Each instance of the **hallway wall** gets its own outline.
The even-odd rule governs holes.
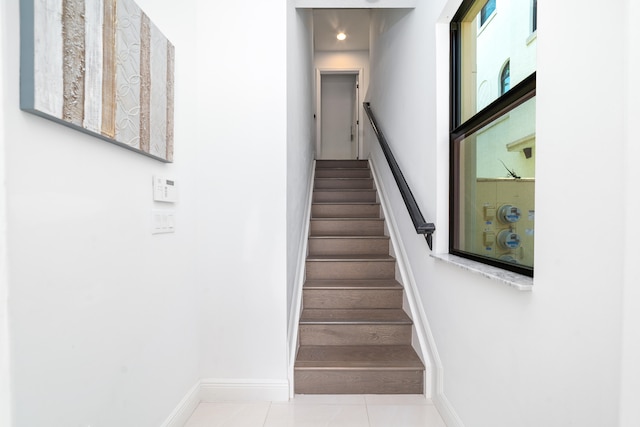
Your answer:
[[[640,170],[637,166],[637,160],[640,156],[640,147],[635,136],[637,133],[635,117],[640,117],[640,107],[635,96],[626,96],[627,117],[625,121],[624,166],[625,222],[625,231],[626,237],[623,251],[624,257],[623,320],[621,377],[620,416],[620,427],[632,427],[640,425],[640,407],[637,403],[640,397],[640,329],[640,271],[637,267],[639,251],[637,243],[640,238],[640,225],[636,218],[640,208],[640,199],[637,195],[640,181]],[[640,82],[636,77],[640,71],[640,57],[637,53],[637,42],[640,38],[640,27],[636,24],[640,18],[640,3],[628,0],[626,14],[626,40],[624,44],[628,66],[625,78],[626,94],[640,94]]]
[[[175,164],[165,164],[19,110],[19,0],[2,1],[1,11],[0,78],[3,165],[0,179],[6,184],[9,312],[13,424],[0,424],[19,426],[158,426],[200,377],[198,324],[195,310],[197,281],[194,243],[198,238],[197,175],[193,168],[200,144],[192,101],[199,89],[192,77],[198,58],[193,27],[196,10],[194,1],[177,3],[169,0],[140,0],[136,1],[176,47],[176,69]],[[177,223],[176,234],[150,235],[151,209],[169,207],[152,201],[152,177],[155,173],[174,178],[179,186],[179,201],[175,206]]]
[[[10,383],[9,337],[8,312],[8,294],[9,290],[8,277],[8,260],[6,246],[6,193],[4,172],[0,173],[0,425],[10,425]],[[5,98],[4,93],[4,62],[0,61],[0,172],[6,168],[5,149],[4,102],[1,101]],[[2,58],[5,50],[4,26],[0,18],[0,58]],[[0,17],[5,15],[6,2],[1,2],[0,7]]]
[[[313,28],[313,18],[311,10],[295,9],[292,0],[288,0],[287,5],[287,309],[290,340],[294,338],[295,318],[298,314],[291,311],[296,305],[296,289],[304,275],[304,265],[300,266],[299,258],[307,236],[303,233],[309,222],[305,216],[308,206],[309,189],[315,152],[314,141],[315,124],[313,118],[313,44],[312,40]]]
[[[439,406],[453,409],[466,427],[562,426],[610,426],[635,424],[618,424],[621,381],[623,289],[632,300],[625,302],[627,316],[638,303],[636,273],[624,263],[640,256],[636,242],[640,235],[631,218],[611,207],[636,206],[635,198],[625,188],[625,179],[639,179],[624,158],[636,151],[627,144],[632,134],[625,131],[626,103],[630,92],[624,84],[612,85],[601,77],[610,74],[610,64],[618,64],[621,75],[628,75],[625,36],[632,47],[637,36],[625,19],[627,2],[613,2],[604,10],[593,1],[576,3],[544,3],[539,4],[536,218],[536,274],[533,292],[522,292],[431,257],[423,238],[415,234],[398,192],[390,194],[422,300],[435,339],[444,374]],[[448,252],[448,23],[460,0],[420,3],[414,11],[374,11],[372,25],[371,78],[368,97],[401,168],[427,220],[436,220],[435,253]],[[625,345],[637,355],[637,315],[630,315],[625,325]],[[630,409],[631,396],[638,396],[637,372],[625,356],[626,371],[636,376],[628,381],[622,406]],[[583,22],[598,22],[598,31],[583,32]],[[371,155],[382,165],[385,160],[375,144]],[[561,220],[557,210],[564,208],[572,212],[569,220]],[[596,232],[593,227],[606,220],[606,228]],[[394,188],[388,171],[386,188]]]
[[[198,84],[198,95],[194,97],[202,144],[198,148],[198,178],[202,186],[196,208],[200,217],[196,250],[198,262],[198,285],[201,337],[201,375],[215,385],[257,383],[265,381],[287,394],[287,154],[287,1],[277,4],[255,0],[236,2],[213,2],[197,1],[196,40],[200,41],[198,66],[193,68]]]

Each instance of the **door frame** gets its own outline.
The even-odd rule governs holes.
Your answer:
[[[361,139],[362,141],[361,128],[362,106],[360,100],[360,86],[363,80],[363,68],[316,68],[316,77],[315,81],[316,85],[315,101],[316,133],[316,158],[319,158],[322,148],[322,122],[321,111],[322,99],[321,95],[322,75],[326,74],[343,75],[357,75],[356,102],[356,128],[355,137],[356,148],[355,152],[357,160],[363,157]]]

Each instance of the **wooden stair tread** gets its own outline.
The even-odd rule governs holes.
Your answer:
[[[389,279],[353,279],[351,280],[339,279],[333,280],[306,280],[303,286],[306,290],[315,289],[321,290],[322,289],[364,290],[397,289],[403,289],[402,285],[395,280]]]
[[[316,261],[320,262],[327,261],[325,262],[334,261],[380,261],[387,262],[391,261],[395,262],[395,258],[389,255],[385,254],[352,254],[342,255],[336,254],[338,255],[310,255],[307,257],[307,261]]]
[[[373,194],[377,193],[377,189],[355,188],[316,188],[312,191],[315,193],[343,193],[347,194],[352,193],[360,193]]]
[[[408,345],[373,345],[343,346],[338,345],[334,346],[300,346],[294,369],[357,369],[378,370],[411,369],[425,369],[423,364],[413,348]]]
[[[380,203],[374,202],[370,202],[348,201],[337,201],[335,202],[313,202],[312,205],[327,206],[327,205],[332,206],[330,205],[345,206],[353,205],[360,206],[364,205],[369,206],[380,206]]]
[[[329,169],[344,168],[350,168],[352,169],[357,168],[368,169],[369,167],[368,160],[316,160],[316,169],[320,168],[324,169],[331,168]]]
[[[313,235],[308,237],[311,239],[317,240],[338,239],[346,239],[377,240],[381,239],[385,240],[389,240],[389,237],[384,235],[338,235],[334,236],[328,235]]]
[[[401,309],[304,309],[299,320],[301,325],[316,324],[412,324],[411,320],[405,312]]]
[[[335,221],[354,222],[358,221],[365,222],[384,222],[384,218],[360,217],[346,217],[342,218],[330,217],[325,218],[322,217],[318,218],[311,218],[310,221],[315,222],[331,222]]]

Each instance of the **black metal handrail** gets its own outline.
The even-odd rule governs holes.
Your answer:
[[[432,223],[427,223],[424,218],[410,189],[392,153],[388,143],[377,123],[377,121],[373,113],[369,102],[364,102],[363,106],[389,165],[409,213],[415,229],[418,234],[423,234],[431,251],[432,249],[432,235],[435,230],[435,225]]]

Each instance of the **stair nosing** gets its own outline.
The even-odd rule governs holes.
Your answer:
[[[389,236],[383,235],[338,235],[334,236],[320,235],[311,235],[308,239],[365,239],[363,240],[372,239],[379,239],[390,240]]]
[[[341,261],[352,262],[356,261],[375,262],[394,262],[397,260],[390,255],[386,254],[349,254],[347,255],[334,254],[330,255],[308,255],[306,259],[307,261],[320,262],[332,262]]]
[[[340,290],[403,290],[404,288],[400,283],[395,280],[388,280],[374,279],[370,280],[364,279],[360,279],[363,283],[362,285],[350,284],[346,283],[341,285],[340,283],[344,279],[337,279],[333,280],[329,279],[312,279],[309,281],[305,281],[303,285],[303,290],[319,290],[317,291],[326,290],[333,290],[331,291]],[[375,282],[375,280],[379,280],[382,282],[388,282],[388,283],[375,286],[372,284],[367,285],[367,283]],[[329,286],[329,284],[320,284],[321,281],[326,282],[333,282],[334,286]]]
[[[343,326],[362,325],[382,325],[409,326],[413,325],[413,321],[402,308],[364,309],[320,309],[315,308],[311,309],[303,309],[299,322],[300,326],[321,325]],[[314,314],[319,315],[326,313],[326,316],[339,316],[334,318],[328,317],[323,317],[308,319],[305,318],[310,311]],[[366,317],[382,313],[390,314],[394,317],[375,319],[377,318]],[[363,316],[361,317],[347,318],[343,315],[348,313]]]
[[[349,216],[345,217],[341,217],[329,216],[331,217],[323,218],[324,217],[316,218],[311,218],[311,221],[369,221],[384,222],[384,218],[366,217],[353,217]]]

